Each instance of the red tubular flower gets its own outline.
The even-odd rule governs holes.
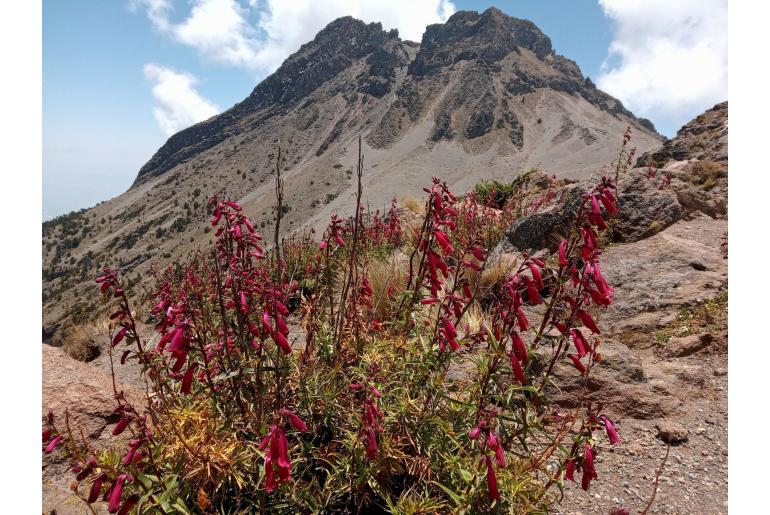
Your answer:
[[[524,279],[526,284],[528,300],[533,304],[538,305],[542,303],[542,299],[536,287],[535,282],[530,279],[525,277]]]
[[[581,375],[585,375],[587,370],[580,360],[581,359],[577,356],[569,353],[568,357],[572,360],[573,364],[578,371],[580,371]]]
[[[289,418],[290,422],[294,428],[298,431],[302,432],[306,432],[308,430],[307,426],[293,411],[287,410],[283,410],[283,414]]]
[[[126,428],[130,422],[131,421],[131,417],[124,417],[117,423],[112,432],[112,436],[117,436],[121,434]]]
[[[49,454],[53,452],[59,443],[62,441],[63,437],[62,435],[59,435],[54,438],[53,438],[45,449],[45,454]]]
[[[97,501],[99,496],[101,492],[102,484],[105,477],[103,473],[96,476],[92,484],[87,501],[89,504]]]
[[[566,464],[564,479],[568,481],[575,481],[574,476],[575,464],[575,460],[573,459],[569,459]]]
[[[128,475],[124,473],[119,476],[116,481],[113,487],[109,496],[108,513],[116,513],[120,507],[120,503],[122,494],[123,484],[128,480]]]
[[[266,311],[264,311],[262,316],[262,320],[263,326],[267,332],[272,332],[272,328],[270,314]]]
[[[513,349],[515,354],[519,361],[525,364],[528,362],[528,353],[524,342],[519,333],[514,332],[512,335],[512,339]]]
[[[281,314],[285,316],[289,314],[289,311],[287,307],[281,302],[277,300],[276,299],[275,304],[276,310]]]
[[[189,366],[183,378],[180,389],[180,392],[184,394],[189,394],[191,390],[192,381],[193,379],[193,375],[197,368],[197,365],[193,364],[193,365]]]
[[[437,298],[429,296],[430,297],[425,297],[420,300],[420,304],[425,305],[431,305],[437,302],[438,300]]]
[[[479,246],[475,246],[471,248],[471,252],[477,260],[482,261],[484,261],[486,257],[485,251],[480,247]]]
[[[483,429],[479,426],[475,426],[469,433],[469,437],[471,440],[475,440],[479,437],[482,430]]]
[[[519,307],[516,312],[516,316],[519,328],[522,331],[526,331],[529,327],[529,322],[522,308]]]
[[[611,444],[615,445],[622,443],[616,428],[614,424],[605,414],[599,417],[604,423],[605,428],[606,432]]]
[[[141,497],[137,494],[133,494],[128,497],[121,507],[117,515],[128,515],[137,503]]]
[[[45,443],[49,441],[51,438],[52,432],[53,431],[49,428],[42,430],[42,442]]]
[[[447,237],[445,233],[439,229],[435,229],[434,234],[437,242],[441,246],[445,256],[452,254],[453,248]]]
[[[273,440],[274,440],[277,452],[277,458],[276,462],[279,470],[279,477],[283,483],[290,480],[291,466],[291,462],[288,453],[288,442],[284,430],[280,427],[276,427],[273,432]],[[273,449],[271,446],[271,452]]]
[[[487,484],[488,488],[489,496],[492,501],[498,500],[500,496],[497,483],[497,479],[495,473],[491,457],[485,456],[486,465],[487,473]]]
[[[115,335],[112,340],[112,345],[113,347],[119,343],[123,340],[128,330],[128,326],[123,326]]]
[[[121,462],[123,466],[125,466],[129,465],[133,461],[135,453],[136,453],[136,448],[131,447],[123,457]]]
[[[611,302],[614,295],[614,291],[609,285],[604,278],[601,272],[600,265],[597,259],[592,262],[592,278],[596,286],[600,293]]]
[[[542,278],[541,272],[537,265],[533,262],[529,262],[527,265],[530,270],[535,286],[539,290],[544,288],[544,284]]]
[[[170,344],[167,351],[172,353],[181,350],[184,346],[185,341],[184,330],[184,325],[177,325],[173,331],[173,334],[170,339]]]
[[[255,229],[253,225],[249,219],[243,216],[242,220],[245,225],[246,225],[247,229],[251,234],[255,233]]]
[[[582,334],[579,329],[571,329],[570,332],[573,342],[578,353],[578,358],[581,358],[586,355],[588,346],[587,342]]]
[[[597,325],[589,313],[583,310],[578,310],[577,313],[578,316],[582,322],[592,333],[597,334],[601,333]]]
[[[271,451],[268,449],[265,456],[265,490],[268,494],[278,487],[278,483],[275,478],[274,468],[272,462]]]
[[[278,315],[276,318],[276,324],[279,332],[284,335],[288,335],[289,331],[289,330],[284,318],[282,316]]]
[[[590,444],[586,443],[584,447],[583,474],[581,484],[582,489],[587,491],[590,486],[590,481],[598,478],[594,465],[593,457],[593,450]]]
[[[481,266],[472,261],[468,260],[462,260],[462,263],[464,267],[470,268],[476,271],[481,271]]]
[[[495,456],[495,461],[498,467],[505,468],[507,464],[505,457],[505,453],[502,445],[498,445],[494,448]]]
[[[272,337],[273,339],[283,352],[283,353],[287,355],[291,353],[291,347],[288,342],[285,336],[281,333],[276,331],[277,332],[273,332]]]
[[[446,318],[442,318],[442,324],[445,332],[448,339],[450,338],[456,338],[457,335],[455,326]]]
[[[613,216],[618,213],[618,209],[616,205],[614,196],[608,188],[604,188],[600,197],[600,200],[609,213],[609,214]]]
[[[375,460],[377,455],[378,446],[376,433],[372,427],[368,427],[365,433],[363,441],[367,456],[371,460]]]
[[[526,385],[526,380],[522,366],[517,358],[513,352],[510,356],[511,361],[511,365],[515,376],[522,386]]]
[[[187,349],[183,349],[174,353],[175,360],[176,360],[171,368],[171,372],[178,372],[184,367],[188,353]]]

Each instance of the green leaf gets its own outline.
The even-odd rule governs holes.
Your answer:
[[[446,486],[436,481],[432,481],[432,483],[438,486],[447,493],[458,506],[462,506],[463,504],[462,498],[456,493]]]

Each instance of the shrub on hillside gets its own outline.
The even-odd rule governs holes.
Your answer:
[[[151,384],[146,411],[139,412],[117,388],[113,435],[129,437],[112,451],[94,451],[70,426],[67,415],[48,415],[42,435],[46,454],[61,448],[71,459],[76,494],[90,506],[103,499],[110,513],[362,512],[366,513],[515,512],[545,511],[553,504],[564,481],[578,480],[586,491],[598,475],[593,459],[604,431],[612,444],[620,441],[614,426],[598,406],[585,402],[571,411],[549,403],[547,388],[556,362],[567,361],[587,379],[600,361],[595,312],[613,302],[613,291],[602,277],[598,234],[606,228],[605,218],[617,212],[613,181],[605,177],[583,198],[572,230],[555,255],[543,259],[525,255],[490,274],[490,253],[511,220],[510,213],[489,208],[474,195],[460,200],[436,178],[427,189],[422,223],[405,235],[393,205],[386,215],[366,213],[360,204],[363,160],[359,158],[357,203],[351,219],[333,217],[319,244],[308,235],[286,241],[278,239],[283,204],[280,155],[276,167],[277,221],[271,250],[235,202],[212,198],[215,248],[157,274],[156,303],[151,312],[159,338],[154,345],[139,334],[119,272],[108,268],[97,280],[102,292],[115,303],[111,349],[117,365],[135,359]],[[403,268],[391,274],[393,258]]]

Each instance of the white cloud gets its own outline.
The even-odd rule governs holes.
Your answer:
[[[727,0],[598,0],[604,12],[614,23],[614,37],[597,83],[601,89],[618,98],[637,115],[651,118],[656,124],[676,130],[679,126],[712,105],[727,99]]]
[[[145,77],[153,83],[152,93],[157,104],[153,110],[154,115],[162,130],[169,136],[196,123],[206,119],[220,112],[220,107],[201,97],[194,87],[197,78],[187,73],[181,73],[160,65],[149,63],[144,66]]]
[[[273,72],[284,59],[314,37],[316,33],[336,18],[349,15],[367,22],[382,22],[384,29],[397,28],[403,39],[420,40],[427,24],[445,21],[456,9],[451,0],[296,0],[251,0],[247,2],[238,0],[193,0],[191,9],[180,23],[175,23],[169,18],[173,5],[171,0],[132,0],[134,6],[142,5],[146,8],[149,19],[157,29],[179,42],[196,49],[204,58],[227,65],[246,68],[261,73]]]

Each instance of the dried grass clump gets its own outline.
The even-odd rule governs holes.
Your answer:
[[[90,362],[97,358],[101,353],[99,342],[100,338],[104,339],[109,338],[107,324],[104,322],[86,322],[88,323],[74,324],[66,327],[58,338],[54,338],[54,344],[62,347],[65,353],[74,359],[84,362]]]
[[[483,301],[491,296],[504,279],[511,273],[518,263],[518,259],[515,255],[506,253],[490,259],[485,269],[480,272],[476,272],[470,269],[466,271],[470,287],[474,292],[478,288],[477,298]]]
[[[367,272],[369,281],[373,292],[372,297],[372,303],[375,315],[378,319],[382,319],[387,312],[390,303],[404,293],[408,270],[408,257],[403,252],[397,251],[383,260],[375,260],[369,266]]]
[[[705,158],[704,160],[697,162],[692,168],[691,178],[694,183],[701,186],[705,190],[709,190],[716,186],[719,178],[726,177],[727,173],[723,166]]]
[[[417,199],[415,196],[408,195],[402,199],[400,203],[402,207],[418,215],[423,215],[425,212],[425,204],[424,200]]]

